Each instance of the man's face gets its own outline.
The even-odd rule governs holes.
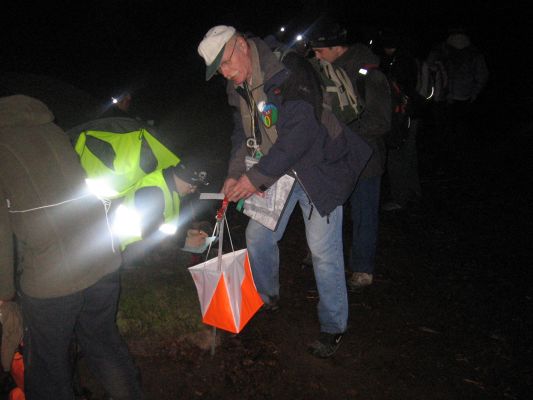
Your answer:
[[[240,85],[245,81],[250,79],[252,75],[252,67],[251,56],[246,41],[241,37],[231,38],[226,45],[222,59],[218,71],[221,74],[227,79],[233,81],[236,85]]]
[[[330,63],[332,63],[342,54],[341,49],[343,48],[339,46],[335,46],[333,47],[332,47],[313,48],[315,55],[317,59],[326,61]]]

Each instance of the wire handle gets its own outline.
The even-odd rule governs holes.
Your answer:
[[[225,197],[222,201],[221,207],[217,210],[216,217],[217,222],[213,231],[213,236],[217,235],[219,238],[219,248],[218,257],[221,258],[222,254],[223,239],[224,231],[224,224],[226,227],[231,246],[232,252],[235,252],[230,230],[227,222],[226,213],[229,204],[229,200]],[[210,243],[205,257],[205,261],[207,261],[212,247],[212,243]]]

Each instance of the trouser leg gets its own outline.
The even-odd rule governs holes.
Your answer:
[[[301,198],[300,202],[306,225],[306,235],[309,247],[312,253],[313,265],[316,283],[319,294],[319,301],[317,308],[321,331],[328,333],[340,333],[346,330],[348,315],[348,310],[346,284],[344,268],[342,237],[342,206],[339,206],[327,216],[321,217],[317,211],[313,211],[309,217],[311,206],[306,198]]]
[[[82,291],[84,303],[75,330],[83,354],[91,371],[102,384],[109,395],[115,400],[138,399],[142,398],[138,371],[135,366],[125,343],[121,337],[116,324],[116,317],[120,288],[119,273],[115,272],[105,277],[94,285]]]
[[[72,339],[77,316],[81,307],[81,295],[77,293],[72,295],[50,299],[40,299],[32,298],[23,294],[21,300],[25,328],[23,342],[23,349],[25,369],[24,375],[25,383],[25,392],[27,400],[72,400],[74,396],[72,380],[72,367],[68,349]]]
[[[353,228],[350,269],[354,272],[362,272],[372,274],[374,270],[378,231],[379,219],[379,209],[381,176],[376,177],[364,178],[359,180],[354,191],[350,197],[351,213]]]

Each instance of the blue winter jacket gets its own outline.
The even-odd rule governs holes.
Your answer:
[[[245,172],[244,157],[250,153],[245,144],[247,139],[240,114],[241,110],[238,106],[240,95],[233,83],[229,82],[227,87],[229,104],[236,107],[234,114],[234,129],[232,137],[232,153],[228,176],[236,179],[245,173],[256,188],[264,191],[285,173],[291,173],[295,175],[320,215],[325,216],[347,200],[354,188],[360,174],[370,157],[372,150],[360,136],[341,123],[328,110],[318,110],[313,92],[315,84],[306,72],[295,70],[308,67],[313,71],[312,66],[304,59],[291,63],[291,70],[281,64],[265,43],[261,39],[251,38],[258,50],[260,66],[264,76],[263,90],[267,96],[268,102],[274,105],[278,111],[277,129],[278,137],[269,150],[251,170]]]

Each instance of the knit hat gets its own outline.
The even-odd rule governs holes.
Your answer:
[[[208,186],[209,184],[207,177],[207,171],[199,171],[186,165],[182,162],[181,162],[172,168],[173,173],[179,178],[184,181],[194,186]]]
[[[308,44],[313,48],[321,48],[339,46],[344,46],[348,45],[348,39],[347,30],[343,27],[336,23],[326,23],[317,28],[311,35],[311,39]]]
[[[207,67],[206,72],[206,80],[209,80],[216,72],[220,65],[224,53],[225,45],[236,32],[235,28],[230,26],[220,25],[212,28],[205,34],[204,38],[200,43],[198,47],[198,53],[204,60]]]

